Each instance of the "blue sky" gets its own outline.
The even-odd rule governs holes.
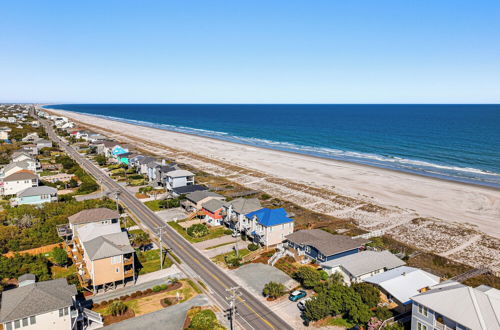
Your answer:
[[[424,0],[389,0],[239,1],[123,1],[3,1],[0,25],[0,102],[98,103],[500,103],[500,1]]]

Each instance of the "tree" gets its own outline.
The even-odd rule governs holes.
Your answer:
[[[146,232],[142,231],[134,235],[132,239],[132,245],[133,243],[134,247],[137,247],[141,249],[145,246],[150,244],[151,242],[151,240],[149,236]]]
[[[124,314],[127,312],[128,308],[127,304],[126,306],[122,301],[115,300],[117,301],[113,301],[111,305],[108,307],[108,311],[111,315],[115,316],[119,316]]]
[[[295,276],[301,283],[303,287],[308,288],[308,289],[313,288],[319,284],[321,280],[321,276],[319,272],[316,270],[310,267],[306,266],[301,266],[295,274]]]
[[[72,177],[68,183],[68,186],[71,188],[76,188],[78,186],[78,182],[73,178]]]
[[[208,310],[202,310],[197,313],[192,317],[191,322],[189,328],[197,330],[210,330],[220,328],[215,314],[212,310],[206,309]]]
[[[332,273],[329,278],[329,281],[333,283],[342,284],[344,283],[344,279],[342,274],[340,272],[336,271]]]
[[[369,308],[373,308],[377,306],[380,301],[380,291],[376,287],[369,283],[361,282],[363,283],[356,283],[352,285],[352,287],[360,296],[364,304],[366,304]]]
[[[380,320],[383,321],[392,317],[393,317],[393,313],[386,307],[377,307],[373,312],[375,317]]]
[[[404,326],[397,322],[395,322],[390,324],[389,324],[384,327],[384,330],[404,330]]]
[[[103,155],[98,155],[94,157],[95,160],[99,166],[103,166],[107,164],[107,160],[105,156]]]
[[[323,270],[319,270],[319,272],[321,280],[325,281],[328,280],[329,276],[327,272]]]
[[[197,238],[203,237],[209,234],[209,230],[207,226],[204,224],[194,224],[188,228],[187,231],[188,235],[192,237]]]
[[[315,321],[325,318],[331,314],[331,307],[328,301],[326,296],[323,295],[319,296],[319,295],[314,297],[310,300],[306,302],[305,306],[304,315],[308,320]]]
[[[281,283],[273,282],[271,281],[265,285],[263,291],[263,295],[266,296],[273,298],[277,298],[283,295],[284,295],[286,289],[284,285]]]
[[[52,256],[56,265],[62,266],[66,266],[69,262],[69,259],[65,250],[61,248],[57,247],[55,247],[52,251]]]

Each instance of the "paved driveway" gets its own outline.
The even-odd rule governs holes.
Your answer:
[[[172,209],[168,209],[160,211],[155,212],[155,213],[162,221],[167,222],[177,220],[185,219],[187,215],[187,213],[181,208],[170,208]]]
[[[235,238],[230,235],[225,235],[220,237],[192,244],[199,250],[203,250],[210,247],[231,242],[235,242],[237,238]],[[241,247],[240,248],[247,245],[248,243],[242,244],[244,243],[240,243]],[[242,242],[240,239],[239,242]]]

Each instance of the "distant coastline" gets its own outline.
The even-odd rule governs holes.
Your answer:
[[[110,120],[148,127],[220,140],[249,146],[269,149],[340,161],[363,165],[373,166],[383,169],[391,170],[443,180],[483,186],[500,190],[500,174],[483,170],[476,168],[445,165],[421,160],[415,160],[399,157],[382,156],[378,154],[339,150],[330,148],[305,146],[294,143],[276,141],[235,135],[221,130],[211,129],[205,129],[179,125],[174,125],[158,122],[113,116],[111,115],[72,110],[76,105],[43,105],[47,109],[71,111]],[[136,117],[145,117],[142,114]]]

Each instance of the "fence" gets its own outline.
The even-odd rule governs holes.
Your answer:
[[[53,244],[47,245],[40,247],[26,250],[13,252],[11,251],[5,254],[3,254],[4,256],[9,258],[13,257],[16,253],[19,254],[27,254],[34,255],[47,253],[51,251],[56,247],[60,247],[61,248],[63,247],[63,243],[57,243]]]

